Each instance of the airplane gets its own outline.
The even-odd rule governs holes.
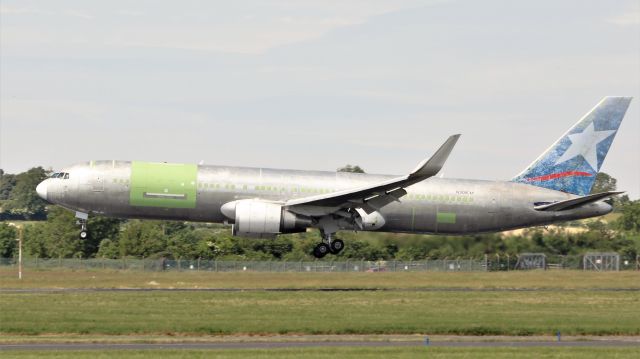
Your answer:
[[[304,232],[310,229],[319,229],[322,239],[313,250],[313,255],[317,258],[341,252],[346,244],[334,236],[340,230],[369,231],[455,235],[495,232],[600,216],[610,213],[613,207],[604,200],[624,192],[589,193],[630,103],[632,97],[606,97],[518,175],[507,181],[437,178],[439,173],[459,138],[459,134],[451,136],[428,158],[419,163],[413,171],[401,176],[335,172],[270,169],[157,162],[106,160],[76,164],[54,173],[38,185],[36,191],[44,200],[75,212],[80,227],[80,239],[88,238],[87,219],[90,213],[120,218],[155,219],[208,222],[232,224],[232,235],[255,238],[274,238],[278,234]]]

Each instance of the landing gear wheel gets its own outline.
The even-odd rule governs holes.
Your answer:
[[[338,239],[334,240],[330,243],[330,250],[332,254],[337,254],[343,250],[344,248],[344,243],[342,240]]]
[[[330,251],[330,249],[328,245],[324,243],[320,243],[314,248],[313,253],[314,257],[320,259],[327,255]]]
[[[79,238],[84,240],[88,238],[88,232],[85,230],[81,230],[80,235],[79,233]]]

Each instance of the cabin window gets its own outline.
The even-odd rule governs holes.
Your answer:
[[[64,173],[64,179],[69,179],[69,173]]]

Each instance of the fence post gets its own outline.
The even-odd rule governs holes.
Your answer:
[[[484,256],[484,263],[485,271],[488,271],[488,256],[486,253]]]
[[[200,262],[201,258],[199,257],[198,256],[197,263],[197,271],[200,271]]]
[[[36,255],[35,258],[36,267],[37,269],[39,265],[38,260],[38,255]]]
[[[177,261],[178,272],[182,271],[181,270],[181,258],[179,257]]]

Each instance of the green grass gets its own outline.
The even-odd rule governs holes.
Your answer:
[[[285,334],[411,334],[415,333],[481,335],[552,335],[558,330],[567,335],[640,335],[640,292],[590,291],[502,292],[498,291],[484,292],[437,291],[430,292],[393,291],[389,292],[90,292],[52,293],[0,293],[0,334],[22,334],[27,335],[50,334],[107,334],[222,335],[243,334],[262,335]]]
[[[243,288],[250,289],[273,288],[400,288],[396,291],[338,292],[269,292],[257,291],[235,292],[53,292],[31,293],[0,292],[0,343],[11,337],[11,342],[49,336],[90,338],[94,336],[156,336],[170,338],[216,335],[337,334],[379,334],[552,335],[559,329],[565,335],[640,335],[640,272],[608,272],[558,271],[442,273],[259,273],[151,272],[99,270],[27,270],[22,282],[15,278],[14,267],[0,269],[0,288]],[[454,288],[489,289],[524,289],[547,288],[543,291],[459,291]],[[616,291],[611,288],[628,288],[636,290]],[[436,289],[432,291],[415,291],[420,288]]]
[[[518,348],[504,347],[478,348],[418,347],[394,347],[378,348],[338,347],[323,348],[267,349],[195,350],[176,350],[86,351],[15,351],[3,352],[3,358],[89,358],[93,359],[106,358],[244,358],[298,358],[302,357],[306,359],[347,358],[448,358],[510,358],[637,358],[640,354],[640,348],[604,348],[570,347],[545,348],[535,347]]]
[[[341,288],[473,288],[477,289],[500,288],[547,288],[570,289],[640,288],[640,272],[635,271],[613,272],[598,272],[565,270],[559,271],[475,272],[407,272],[393,273],[389,272],[371,273],[290,273],[244,272],[221,273],[209,272],[157,272],[98,270],[43,270],[25,269],[23,280],[17,280],[17,268],[4,267],[0,269],[0,288],[253,288],[318,288],[322,287]]]

